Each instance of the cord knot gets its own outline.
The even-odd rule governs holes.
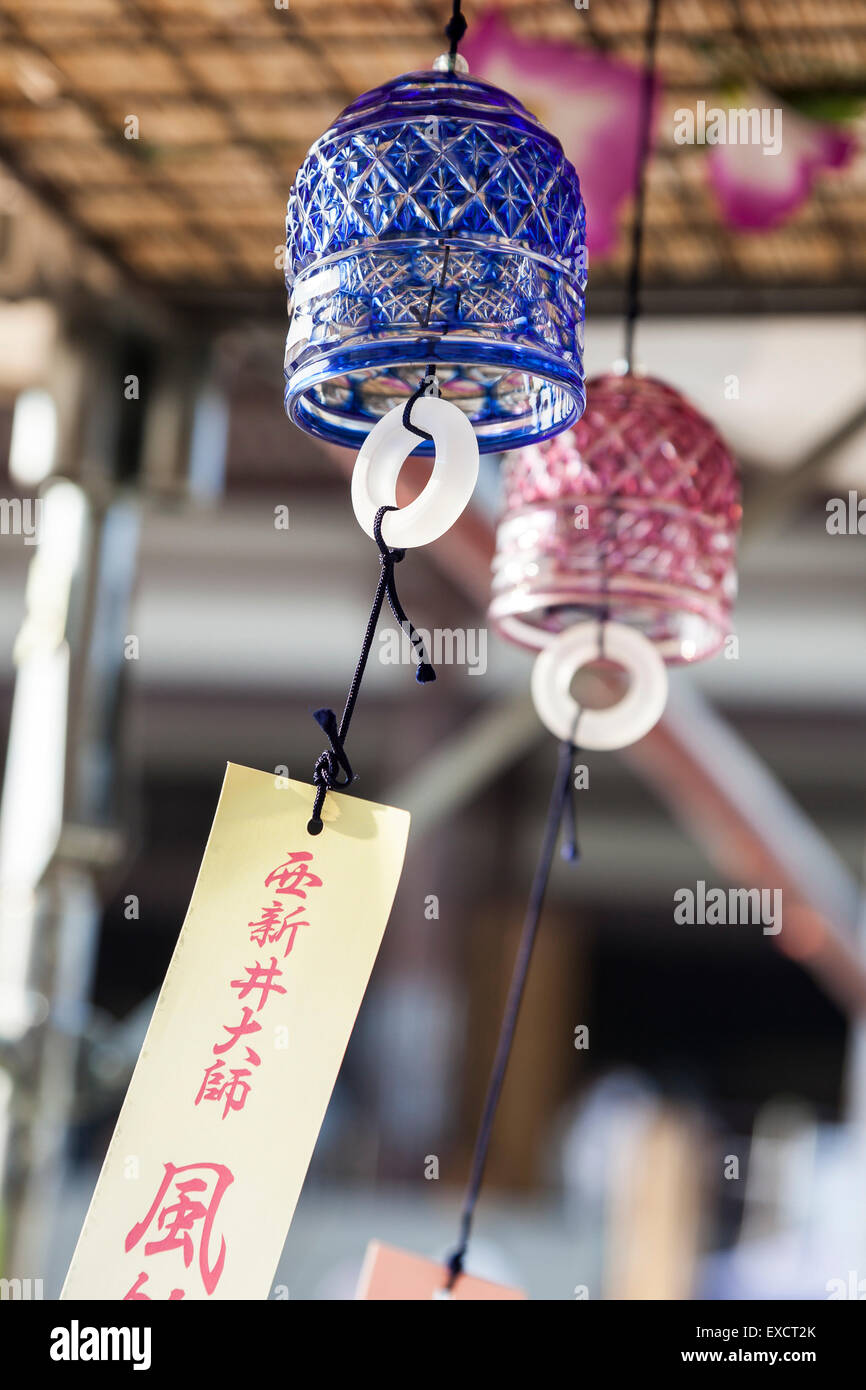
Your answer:
[[[393,506],[383,506],[377,511],[373,524],[373,535],[380,553],[381,571],[357,666],[352,680],[342,718],[339,724],[333,710],[325,708],[314,711],[314,717],[328,737],[330,747],[322,752],[314,765],[313,780],[316,790],[312,814],[307,826],[308,834],[319,835],[323,828],[321,813],[327,791],[347,788],[355,779],[344,746],[384,598],[386,597],[396,620],[409,637],[417,657],[416,682],[425,684],[436,679],[435,669],[427,660],[423,639],[407,617],[397,594],[394,579],[394,565],[406,557],[404,548],[389,548],[382,536],[382,524],[385,513],[398,509]]]
[[[446,1286],[448,1292],[452,1291],[457,1281],[464,1273],[464,1262],[466,1251],[465,1245],[462,1245],[453,1251],[446,1261],[446,1267],[449,1273],[449,1277]]]
[[[313,717],[329,738],[330,747],[320,754],[314,766],[313,781],[316,788],[316,795],[312,814],[307,826],[308,833],[316,835],[322,832],[321,810],[327,791],[342,789],[348,786],[356,779],[345,751],[334,711],[326,707],[314,711]],[[340,778],[341,770],[344,775]]]
[[[402,421],[404,428],[424,440],[432,441],[432,435],[413,423],[411,418],[414,405],[420,399],[430,394],[438,394],[438,380],[434,370],[423,377],[420,384],[416,390],[406,401],[403,412]]]

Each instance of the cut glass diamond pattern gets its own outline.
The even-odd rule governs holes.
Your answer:
[[[406,399],[433,360],[445,395],[470,413],[482,449],[500,449],[547,437],[579,419],[584,403],[582,364],[585,222],[577,176],[555,140],[512,96],[460,74],[438,72],[407,74],[350,105],[309,152],[289,197],[286,223],[291,320],[286,355],[286,407],[298,425],[350,446],[359,443],[382,412],[382,403]]]
[[[497,535],[491,616],[505,636],[526,645],[540,646],[548,636],[584,618],[607,616],[642,629],[668,662],[692,662],[714,653],[730,631],[736,586],[736,542],[741,512],[738,473],[734,460],[714,427],[673,389],[648,377],[611,374],[588,384],[589,408],[577,426],[542,445],[506,455],[503,471],[505,506]]]

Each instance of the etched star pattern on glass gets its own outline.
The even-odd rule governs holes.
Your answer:
[[[443,397],[456,402],[472,418],[481,450],[498,450],[549,437],[578,419],[584,407],[582,353],[586,276],[585,219],[578,178],[556,139],[512,97],[488,84],[457,73],[432,71],[407,75],[360,97],[311,148],[289,195],[287,214],[287,280],[291,321],[285,355],[286,409],[298,425],[335,442],[357,447],[380,416],[411,395],[433,362]]]

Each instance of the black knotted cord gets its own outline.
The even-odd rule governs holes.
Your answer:
[[[452,65],[457,56],[459,43],[462,39],[467,29],[467,22],[461,11],[461,0],[453,0],[451,17],[444,30],[449,42],[449,55]]]
[[[325,708],[314,711],[314,717],[329,739],[330,747],[322,752],[315,764],[313,778],[317,790],[312,814],[307,827],[309,834],[318,835],[323,827],[321,812],[327,790],[345,789],[355,778],[344,745],[385,596],[402,631],[408,635],[418,659],[415,679],[422,684],[436,680],[435,670],[428,660],[421,637],[405,613],[395,587],[394,568],[405,556],[405,549],[389,549],[382,538],[381,527],[384,514],[398,508],[384,505],[377,512],[373,527],[374,537],[380,552],[381,571],[358,661],[339,726],[333,710]],[[433,437],[412,422],[411,415],[415,402],[430,391],[438,391],[436,364],[430,362],[419,386],[406,402],[402,419],[403,427],[427,441]],[[439,280],[431,285],[424,316],[419,321],[422,327],[428,327],[436,290],[444,287],[451,249],[445,244]]]
[[[411,417],[413,408],[417,400],[431,392],[438,393],[438,387],[435,367],[434,365],[422,379],[418,389],[407,399],[403,413],[402,422],[405,429],[425,440],[431,440],[433,436],[413,423]]]
[[[472,1160],[471,1168],[460,1219],[458,1244],[446,1262],[448,1271],[447,1290],[451,1291],[463,1271],[475,1211],[484,1175],[496,1113],[504,1082],[556,847],[563,821],[567,824],[562,856],[575,861],[579,859],[576,831],[576,816],[572,791],[572,772],[577,746],[573,741],[562,741],[559,747],[559,755],[541,847],[519,942]],[[574,740],[580,716],[579,712],[572,733]]]
[[[652,130],[652,110],[655,85],[655,68],[660,0],[650,0],[648,25],[645,40],[645,52],[641,88],[638,125],[638,154],[631,252],[626,301],[624,355],[627,373],[632,373],[635,328],[640,311],[641,285],[641,264],[645,217],[647,170],[651,154]]]
[[[325,708],[314,711],[314,717],[329,739],[330,747],[321,753],[315,764],[313,775],[316,792],[312,814],[307,826],[308,833],[318,835],[323,828],[321,813],[327,791],[346,788],[354,781],[355,775],[345,751],[345,742],[385,597],[402,631],[408,635],[418,660],[416,679],[421,685],[436,680],[435,670],[428,661],[422,638],[409,619],[400,601],[395,585],[394,568],[405,556],[405,549],[387,547],[380,530],[386,512],[398,510],[395,506],[383,506],[377,511],[373,526],[374,536],[380,555],[380,574],[358,660],[339,725],[333,710]]]
[[[327,790],[344,789],[355,779],[344,745],[385,596],[400,627],[409,637],[418,659],[416,679],[421,685],[436,680],[436,672],[427,658],[422,639],[403,609],[395,587],[394,568],[405,556],[405,549],[389,549],[383,540],[381,532],[382,519],[387,511],[398,510],[393,506],[383,506],[377,512],[373,527],[374,537],[380,552],[381,571],[358,661],[339,726],[334,711],[324,708],[314,711],[314,717],[329,739],[330,747],[322,752],[315,764],[313,778],[317,790],[312,814],[307,827],[309,834],[318,835],[323,827],[321,812]],[[430,362],[418,388],[406,401],[402,419],[403,427],[426,441],[433,437],[411,421],[412,409],[417,400],[431,391],[438,393],[436,363]],[[418,319],[422,328],[428,327],[436,292],[444,287],[450,258],[450,247],[445,243],[440,277],[431,285],[424,315]]]

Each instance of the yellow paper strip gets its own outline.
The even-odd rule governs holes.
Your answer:
[[[63,1290],[66,1299],[266,1299],[355,1019],[380,945],[402,868],[409,826],[409,813],[340,794],[327,795],[322,834],[312,838],[306,831],[314,794],[310,785],[229,764],[192,900],[119,1118]]]

